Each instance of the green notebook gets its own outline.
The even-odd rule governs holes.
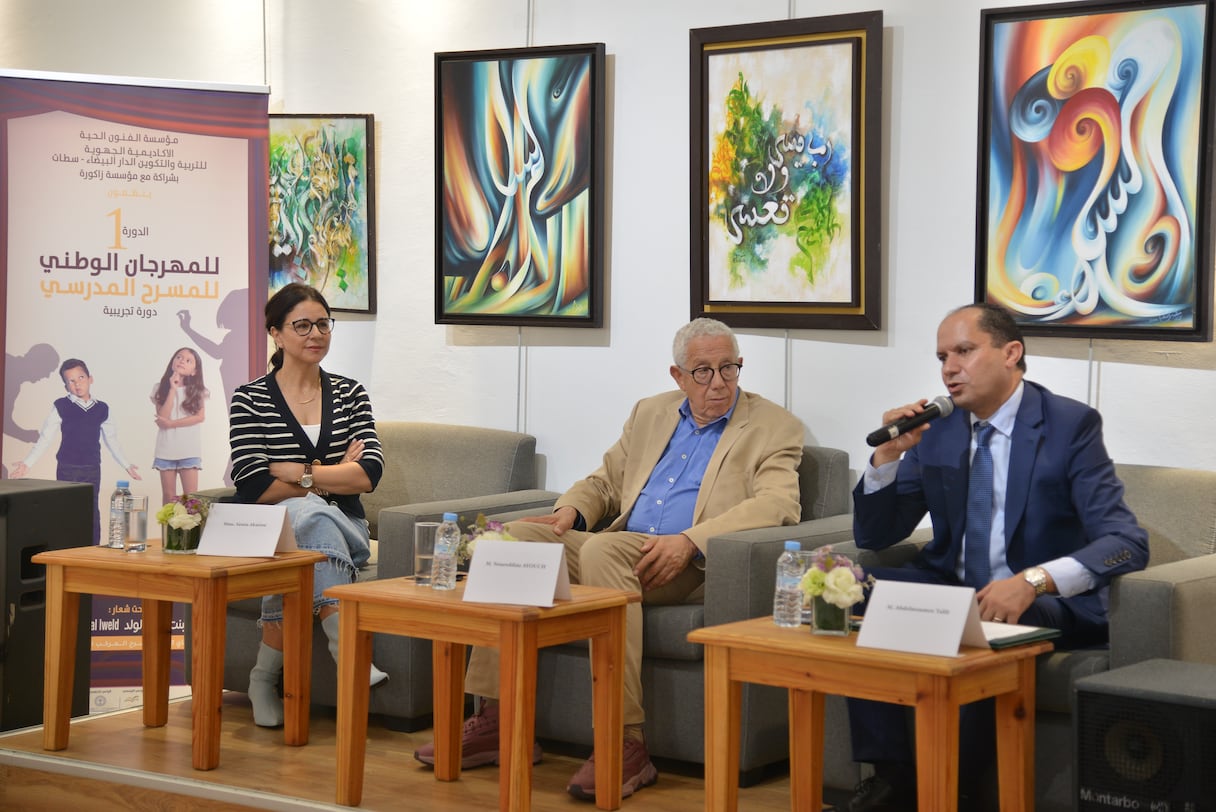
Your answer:
[[[1022,644],[1055,638],[1061,635],[1060,630],[1053,628],[1029,626],[1005,623],[989,622],[982,622],[983,633],[992,649],[1001,649]]]

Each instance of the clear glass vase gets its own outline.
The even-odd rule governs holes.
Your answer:
[[[167,524],[162,526],[162,542],[164,552],[172,554],[195,554],[201,539],[202,526],[191,528],[175,528]]]
[[[847,636],[849,632],[849,618],[851,614],[851,608],[842,608],[829,603],[820,596],[815,596],[813,600],[812,613],[812,634]]]

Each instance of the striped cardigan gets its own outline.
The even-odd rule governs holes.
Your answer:
[[[271,462],[308,462],[319,460],[324,464],[335,464],[341,461],[350,442],[355,439],[363,439],[364,449],[360,464],[366,472],[374,490],[383,473],[383,457],[369,397],[361,384],[347,377],[321,371],[323,410],[319,441],[315,447],[292,414],[272,372],[236,389],[230,407],[230,442],[232,458],[232,474],[239,502],[256,503],[274,480],[268,469]],[[366,515],[357,494],[335,495],[327,497],[350,516],[363,520]]]

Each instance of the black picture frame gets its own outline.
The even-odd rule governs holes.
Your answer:
[[[690,30],[691,162],[691,242],[690,315],[709,316],[738,327],[871,330],[881,329],[881,241],[882,11]]]
[[[435,322],[440,324],[599,327],[602,323],[605,69],[605,43],[435,53]]]
[[[375,134],[373,114],[332,114],[284,113],[269,115],[269,296],[293,281],[317,287],[334,311],[376,314]]]
[[[983,10],[980,15],[982,48],[977,198],[975,300],[1000,304],[1012,311],[1025,334],[1061,337],[1209,341],[1212,336],[1212,106],[1210,102],[1212,0],[1112,2],[1106,0]]]

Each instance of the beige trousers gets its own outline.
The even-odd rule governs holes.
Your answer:
[[[642,593],[643,603],[659,605],[683,604],[695,592],[699,592],[704,580],[704,570],[691,564],[672,581],[659,588],[643,592],[634,568],[642,558],[641,547],[649,535],[629,532],[592,533],[570,530],[559,536],[546,524],[515,521],[506,526],[507,532],[518,540],[564,543],[568,573],[572,583],[613,588]],[[643,645],[642,604],[629,603],[626,610],[626,650],[623,676],[624,684],[623,720],[627,726],[644,723],[640,670]],[[466,692],[497,699],[499,691],[498,651],[475,646],[472,651],[466,676]]]

